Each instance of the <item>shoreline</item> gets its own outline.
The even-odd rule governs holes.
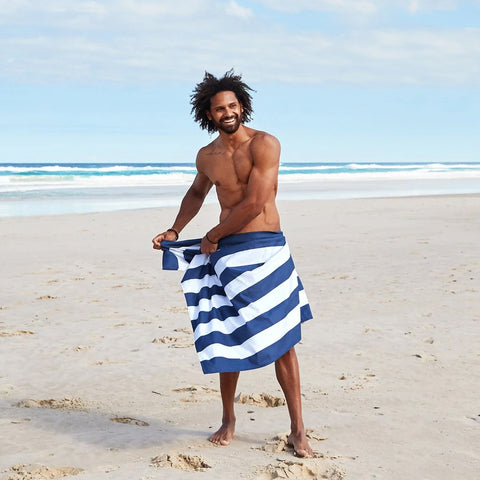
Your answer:
[[[181,273],[161,271],[161,254],[151,248],[151,238],[170,223],[178,207],[32,217],[0,218],[3,274],[0,282],[0,362],[4,366],[0,382],[3,438],[0,479],[23,478],[10,470],[16,465],[38,465],[56,469],[83,469],[74,477],[80,480],[106,480],[110,478],[207,478],[221,480],[227,470],[234,478],[269,479],[295,464],[297,478],[307,478],[307,467],[330,479],[349,478],[402,480],[406,477],[475,480],[480,466],[476,443],[478,434],[479,358],[478,345],[480,266],[479,194],[332,200],[278,201],[283,227],[315,317],[303,326],[303,341],[297,346],[302,382],[304,416],[313,449],[322,455],[311,461],[294,458],[276,436],[288,431],[287,408],[237,402],[237,435],[229,447],[214,447],[206,439],[219,425],[221,414],[217,375],[203,375],[192,344],[187,314],[179,282]],[[241,373],[237,394],[282,396],[271,365],[259,370]],[[182,233],[182,238],[197,238],[217,219],[217,205],[207,205]],[[178,461],[180,454],[191,458],[182,468],[168,463],[165,454]],[[194,470],[199,458],[210,468]]]
[[[293,198],[277,197],[277,205],[281,211],[281,204],[296,203],[303,203],[307,204],[311,202],[327,203],[342,202],[368,201],[421,199],[428,198],[434,199],[451,198],[476,198],[480,197],[480,192],[474,192],[472,193],[442,193],[422,194],[403,196],[405,195],[393,196],[381,196],[333,198]],[[19,215],[15,216],[0,216],[0,223],[5,222],[12,221],[16,219],[55,218],[78,216],[103,215],[152,211],[171,211],[175,213],[179,210],[179,202],[171,205],[151,206],[110,210],[91,211],[79,212],[71,212],[52,214]],[[216,204],[216,198],[211,198],[208,202],[206,201],[203,208],[215,208]]]
[[[152,208],[166,208],[178,206],[188,187],[186,184],[175,186],[151,187],[126,187],[66,189],[58,191],[58,198],[51,191],[46,197],[14,199],[5,199],[0,204],[0,219],[22,217],[53,216],[83,213],[93,213],[142,210]],[[383,181],[375,180],[335,181],[321,182],[312,180],[303,182],[280,183],[276,201],[305,201],[359,199],[406,198],[453,195],[480,195],[480,182],[476,179],[448,180],[440,179],[396,180]],[[204,202],[209,204],[217,202],[213,188]]]

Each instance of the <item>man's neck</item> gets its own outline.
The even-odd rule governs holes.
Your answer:
[[[222,144],[227,148],[234,149],[247,140],[251,137],[251,133],[253,130],[247,127],[242,124],[235,133],[229,133],[219,130],[219,139]]]

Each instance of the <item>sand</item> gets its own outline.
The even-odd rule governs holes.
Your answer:
[[[161,254],[151,249],[150,238],[170,225],[175,209],[142,210],[96,214],[0,219],[1,264],[0,305],[0,479],[31,480],[61,478],[90,479],[243,479],[308,478],[353,479],[476,480],[480,471],[480,196],[435,197],[279,202],[284,229],[316,318],[304,325],[302,342],[297,347],[302,376],[304,416],[316,458],[305,460],[294,457],[284,440],[290,422],[272,366],[240,375],[237,408],[237,434],[230,447],[215,447],[205,439],[220,425],[220,400],[216,375],[202,375],[193,346],[189,323],[179,283],[181,272],[161,271]],[[218,209],[209,204],[184,232],[183,238],[199,237],[212,225]]]

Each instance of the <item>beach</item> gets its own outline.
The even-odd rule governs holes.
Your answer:
[[[76,214],[0,218],[1,263],[0,342],[0,407],[1,411],[0,480],[67,478],[96,480],[111,479],[225,479],[321,478],[363,480],[477,480],[480,469],[480,301],[480,195],[456,195],[353,199],[279,200],[282,225],[315,317],[303,326],[303,341],[297,346],[302,382],[304,417],[316,459],[296,459],[282,440],[289,427],[288,413],[272,366],[243,373],[239,378],[236,437],[229,447],[215,447],[206,438],[220,426],[221,412],[217,375],[203,375],[195,351],[178,272],[161,271],[161,253],[152,249],[151,238],[171,225],[176,207]],[[215,223],[219,208],[209,203],[182,233],[182,238],[199,238]]]

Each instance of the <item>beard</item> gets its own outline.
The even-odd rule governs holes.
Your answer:
[[[217,129],[223,131],[224,133],[231,134],[235,133],[239,128],[241,124],[241,119],[236,115],[234,116],[235,120],[233,123],[229,124],[224,124],[222,120],[219,122],[215,122]]]

